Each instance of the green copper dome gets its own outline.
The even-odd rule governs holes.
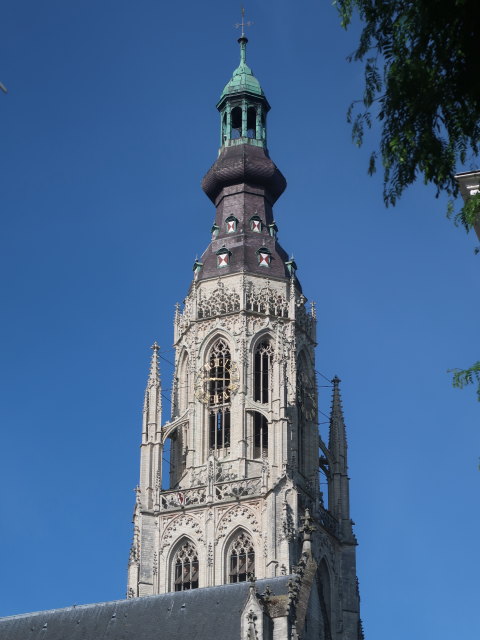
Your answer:
[[[239,40],[241,57],[239,66],[235,70],[232,77],[223,90],[220,100],[221,100],[226,96],[232,94],[246,91],[253,94],[264,97],[264,93],[259,82],[255,77],[251,69],[246,63],[246,44],[248,41],[246,37],[242,36]]]

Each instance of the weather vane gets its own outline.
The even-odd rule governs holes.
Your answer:
[[[234,25],[236,29],[241,27],[242,33],[241,32],[241,37],[245,37],[245,35],[244,31],[245,27],[249,27],[254,24],[252,23],[254,22],[250,21],[245,22],[245,9],[242,5],[241,12],[241,14],[242,18],[240,23],[237,23]]]

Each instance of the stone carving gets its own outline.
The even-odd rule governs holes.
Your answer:
[[[207,565],[209,566],[213,566],[213,548],[211,543],[208,544],[207,559]]]
[[[206,500],[206,487],[199,487],[197,488],[187,489],[164,492],[160,495],[160,508],[162,511],[172,509],[184,507],[192,505],[203,504]]]
[[[247,479],[229,483],[219,484],[215,485],[215,500],[220,501],[230,497],[237,498],[245,496],[249,496],[258,495],[261,491],[261,478],[255,478],[253,479]]]
[[[247,310],[269,315],[283,317],[288,317],[288,304],[286,298],[279,292],[271,288],[269,282],[266,287],[256,290],[252,286],[247,294],[246,301],[246,306]]]
[[[282,506],[282,530],[284,538],[289,541],[295,538],[295,527],[292,508],[285,499]]]
[[[202,534],[203,528],[198,520],[194,517],[190,515],[180,515],[169,522],[164,530],[161,543],[161,551],[165,547],[171,545],[174,534],[186,532],[193,534],[196,539],[200,542],[205,542]]]
[[[157,552],[154,552],[153,557],[153,575],[156,576],[158,572],[158,556]]]
[[[316,313],[313,306],[311,312],[308,312],[305,306],[306,300],[302,294],[296,301],[295,307],[296,307],[295,317],[297,325],[306,333],[310,335],[314,331],[315,317]]]
[[[216,467],[215,482],[226,482],[237,479],[237,474],[232,471],[232,465],[225,463],[217,463]]]
[[[247,626],[246,640],[257,640],[258,636],[256,627],[257,615],[251,609],[246,616]]]
[[[226,287],[223,282],[219,279],[217,284],[217,288],[206,298],[199,296],[197,313],[199,319],[212,317],[222,315],[240,310],[240,297],[238,293]]]
[[[196,468],[192,469],[191,473],[190,482],[190,487],[203,486],[207,484],[207,471],[206,466]]]
[[[239,523],[245,525],[254,533],[259,533],[260,531],[258,520],[253,510],[245,504],[239,504],[232,507],[225,512],[221,518],[218,525],[217,530],[216,544],[223,537],[232,529],[232,523],[235,524]]]

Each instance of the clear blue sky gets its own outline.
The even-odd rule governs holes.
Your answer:
[[[233,25],[238,19],[238,2],[222,1],[169,3],[151,0],[4,0],[0,12],[0,79],[10,90],[0,97],[0,203],[2,218],[1,406],[2,442],[0,465],[2,573],[0,615],[124,597],[133,505],[138,473],[141,410],[151,344],[156,338],[171,361],[173,307],[187,293],[193,260],[207,245],[214,212],[199,183],[216,156],[219,133],[215,104],[239,57]],[[352,510],[359,542],[358,563],[364,624],[368,640],[477,638],[480,634],[478,608],[480,407],[473,390],[453,390],[447,368],[467,366],[479,357],[479,259],[472,252],[477,241],[445,219],[446,202],[421,184],[410,190],[394,210],[383,208],[380,177],[367,177],[368,154],[377,137],[375,130],[361,151],[352,145],[345,114],[349,101],[362,95],[362,68],[345,61],[355,46],[358,30],[343,32],[330,1],[257,0],[246,5],[252,21],[248,58],[273,107],[269,119],[269,151],[290,184],[275,209],[282,245],[295,255],[305,294],[319,306],[317,370],[341,377],[349,440]],[[165,395],[169,395],[171,366],[162,360]],[[329,389],[321,389],[320,408],[329,413]]]

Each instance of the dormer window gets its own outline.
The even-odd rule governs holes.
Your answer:
[[[218,236],[220,230],[219,226],[214,223],[211,229],[212,239],[213,240],[215,240]]]
[[[277,238],[278,228],[275,222],[273,222],[268,225],[268,229],[271,237]]]
[[[233,216],[228,216],[225,221],[226,227],[226,232],[229,233],[235,233],[237,230],[238,220],[237,218]]]
[[[288,262],[286,260],[285,264],[289,274],[291,277],[295,276],[295,273],[297,269],[297,266],[294,260],[293,255]]]
[[[196,259],[193,265],[194,278],[195,276],[195,279],[198,275],[203,266],[203,262],[202,264],[198,259]]]
[[[261,247],[258,251],[257,249],[258,262],[259,266],[265,267],[269,267],[271,262],[271,253],[269,249],[265,247]]]
[[[231,252],[225,247],[223,247],[218,251],[216,252],[217,258],[217,266],[218,268],[222,268],[228,266],[230,263]]]
[[[250,227],[252,231],[259,233],[262,231],[262,222],[259,216],[255,215],[250,218]]]

